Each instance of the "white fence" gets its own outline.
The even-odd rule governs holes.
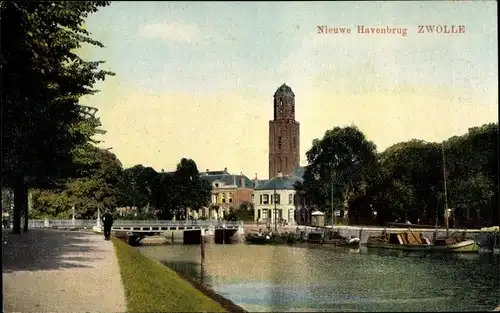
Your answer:
[[[201,220],[179,220],[175,221],[169,220],[115,220],[112,227],[142,227],[160,226],[167,227],[176,227],[199,226],[207,227],[211,226],[218,227],[223,227],[224,225],[229,228],[243,226],[243,222],[237,221]],[[97,225],[97,220],[80,220],[77,219],[73,220],[29,220],[29,226],[33,228],[91,228]]]

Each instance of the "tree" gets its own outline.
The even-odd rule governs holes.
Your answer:
[[[211,195],[211,186],[209,182],[200,178],[196,163],[190,159],[183,158],[177,166],[177,168],[174,174],[175,180],[179,189],[180,199],[179,208],[186,218],[189,210],[187,209],[199,209],[209,204]]]
[[[157,211],[158,218],[163,219],[170,219],[175,216],[177,218],[186,218],[188,209],[199,209],[209,204],[211,195],[211,184],[206,180],[201,178],[195,162],[190,159],[182,158],[174,173],[161,173],[153,180],[152,189],[152,201]]]
[[[107,150],[93,147],[95,160],[95,169],[90,173],[88,177],[82,177],[71,179],[62,187],[55,190],[36,190],[33,194],[33,217],[55,217],[64,219],[71,217],[71,206],[75,205],[76,218],[95,218],[97,214],[97,208],[116,208],[119,202],[120,192],[119,188],[122,177],[122,165],[115,155]]]
[[[408,220],[415,224],[419,219],[423,222],[429,222],[430,218],[435,219],[437,214],[438,218],[442,218],[444,210],[443,183],[443,164],[440,144],[430,143],[420,140],[411,140],[409,141],[396,144],[386,149],[381,155],[381,165],[384,169],[386,180],[390,180],[383,189],[379,190],[379,199],[384,199],[386,204],[388,203],[393,212],[397,212],[393,217],[400,220]]]
[[[103,47],[101,43],[90,38],[88,32],[82,27],[85,17],[110,3],[104,1],[60,2],[24,2],[2,1],[1,6],[1,27],[9,32],[3,32],[1,41],[2,91],[3,156],[2,161],[2,176],[4,185],[14,190],[14,233],[20,233],[20,215],[23,210],[27,216],[28,188],[56,186],[65,178],[74,174],[75,148],[86,144],[88,138],[76,125],[87,118],[78,102],[81,96],[96,93],[92,88],[97,80],[102,80],[113,73],[98,69],[102,61],[94,62],[84,61],[73,52],[83,43]],[[24,227],[27,232],[27,218]]]
[[[135,165],[137,166],[123,170],[123,179],[121,185],[121,205],[143,208],[149,205],[151,200],[152,185],[154,180],[158,174],[152,167],[145,167],[142,165]]]
[[[309,163],[305,170],[303,185],[307,193],[310,193],[312,199],[324,209],[328,206],[340,206],[342,213],[349,210],[349,203],[356,197],[365,192],[367,185],[368,176],[370,175],[376,161],[376,146],[371,142],[367,140],[362,132],[354,126],[342,128],[337,127],[327,131],[321,140],[315,139],[311,148],[306,154]],[[355,219],[361,212],[351,212]],[[331,201],[331,193],[333,193],[333,204]]]

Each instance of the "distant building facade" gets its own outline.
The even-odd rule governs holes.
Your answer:
[[[204,172],[200,172],[200,178],[205,179],[212,185],[211,198],[211,203],[210,208],[206,209],[203,215],[207,218],[211,219],[224,218],[225,215],[229,213],[230,208],[236,209],[244,203],[252,203],[253,183],[247,176],[242,173],[238,175],[229,173],[226,168],[221,171],[209,171],[208,169]]]
[[[270,180],[259,186],[255,187],[253,196],[254,212],[254,221],[272,226],[276,222],[278,223],[283,222],[289,225],[295,225],[297,216],[295,199],[296,197],[296,191],[294,187],[295,183],[301,180],[301,178],[293,176],[284,176],[278,173],[278,176]]]

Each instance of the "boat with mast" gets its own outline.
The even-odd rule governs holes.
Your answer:
[[[441,237],[437,237],[438,225],[438,215],[436,215],[436,221],[435,226],[434,239],[432,243],[419,232],[412,231],[410,224],[408,230],[401,232],[389,234],[385,232],[380,236],[373,236],[369,237],[366,246],[370,248],[377,248],[396,249],[414,251],[445,252],[479,252],[479,245],[473,240],[467,239],[464,231],[462,234],[456,233],[449,235],[449,218],[452,211],[448,206],[446,178],[446,166],[444,150],[444,141],[441,146],[442,151],[443,171],[444,210],[444,214],[446,230],[446,235]]]

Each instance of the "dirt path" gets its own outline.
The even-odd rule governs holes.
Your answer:
[[[125,294],[113,246],[110,241],[104,241],[103,236],[80,232],[32,229],[28,234],[12,235],[3,230],[3,284],[4,312],[122,312],[126,312]]]

